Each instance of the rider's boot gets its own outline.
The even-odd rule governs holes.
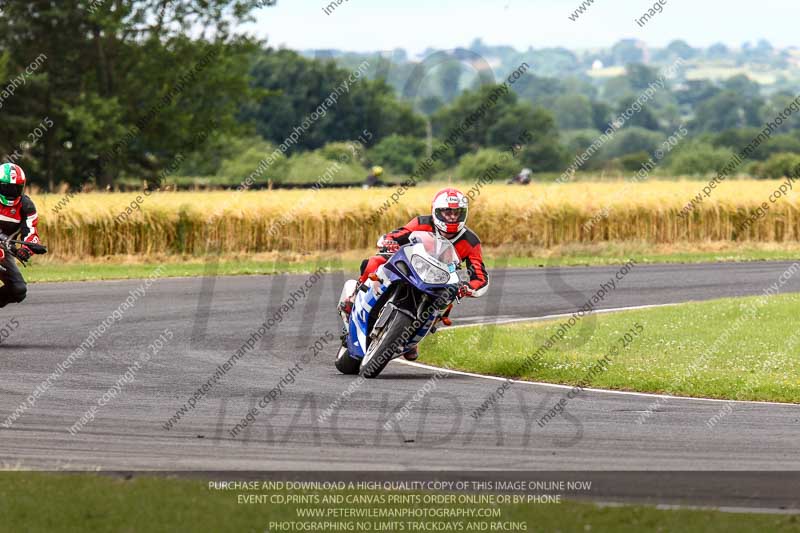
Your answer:
[[[351,296],[345,299],[340,305],[340,310],[346,315],[348,320],[353,307],[353,297]]]
[[[403,353],[403,356],[406,360],[411,361],[415,361],[418,359],[419,355],[418,350],[416,345],[407,350],[407,351]]]
[[[348,280],[342,290],[337,308],[342,317],[344,324],[347,324],[354,305],[355,297],[358,290],[359,284],[356,280]]]

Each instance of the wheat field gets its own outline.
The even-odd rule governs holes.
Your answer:
[[[370,248],[379,235],[429,211],[430,199],[441,186],[424,186],[410,189],[383,213],[375,213],[395,189],[279,190],[275,191],[155,192],[136,203],[137,193],[88,193],[75,195],[59,212],[53,212],[63,195],[34,195],[40,215],[40,234],[56,256],[87,256],[173,254],[203,255],[211,251],[245,253],[281,250],[296,252]],[[636,184],[621,182],[550,184],[523,186],[485,185],[472,203],[468,224],[488,246],[513,244],[546,247],[569,244],[635,240],[655,244],[727,241],[774,242],[797,241],[800,236],[800,205],[794,191],[772,204],[767,198],[782,182],[745,180],[724,182],[686,218],[678,216],[683,207],[705,184],[697,181],[654,181]],[[740,225],[765,201],[771,208],[744,231]],[[126,217],[121,215],[131,203],[138,206]],[[464,184],[459,187],[466,193],[472,185]]]

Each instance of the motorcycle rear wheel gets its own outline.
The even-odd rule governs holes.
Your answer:
[[[342,346],[339,351],[335,364],[336,368],[343,374],[350,375],[355,375],[359,373],[359,369],[361,364],[361,360],[351,357],[349,352],[346,346]]]

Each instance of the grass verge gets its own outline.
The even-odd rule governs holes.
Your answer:
[[[212,260],[192,259],[181,261],[171,259],[161,262],[120,262],[116,261],[77,263],[48,263],[38,264],[25,270],[23,274],[27,281],[34,283],[39,282],[57,282],[147,278],[157,267],[164,265],[159,277],[187,277],[253,275],[270,275],[286,273],[309,273],[321,268],[331,271],[344,269],[349,272],[357,272],[360,261],[339,262],[334,259],[323,259],[296,261],[272,260],[274,261],[244,260],[240,261],[222,260],[216,263]]]
[[[138,477],[128,480],[91,474],[53,474],[22,472],[2,473],[0,488],[0,510],[3,516],[0,531],[97,532],[118,531],[179,532],[187,531],[244,532],[285,531],[289,529],[270,528],[270,522],[294,522],[307,523],[320,520],[298,517],[298,508],[369,508],[392,509],[412,507],[407,505],[348,504],[341,505],[259,504],[240,504],[238,496],[243,492],[226,490],[211,491],[205,481],[172,478]],[[661,510],[644,506],[600,507],[591,503],[566,502],[550,504],[496,504],[476,507],[500,509],[500,519],[464,519],[442,518],[406,520],[403,531],[412,531],[407,522],[436,522],[440,529],[415,529],[419,531],[467,531],[468,522],[511,522],[527,524],[526,531],[601,532],[677,531],[704,532],[797,531],[798,517],[790,515],[727,513],[709,510]],[[363,519],[332,518],[331,523],[351,523],[354,528],[337,531],[358,531],[355,522],[373,522],[372,530],[377,531],[377,524],[395,521],[395,526],[382,531],[398,531],[396,523],[404,519]],[[476,508],[474,505],[430,505],[413,505],[413,508]],[[361,494],[375,496],[374,492],[337,492],[343,495]],[[292,529],[308,531],[334,531],[330,528]],[[498,531],[487,527],[478,531]],[[453,527],[461,521],[462,528]]]
[[[152,257],[130,256],[115,256],[68,262],[53,260],[47,256],[36,257],[31,267],[24,270],[23,274],[29,282],[79,281],[138,278],[147,277],[158,265],[165,265],[162,277],[218,275],[263,275],[287,273],[309,273],[321,267],[331,271],[357,272],[363,258],[375,252],[372,248],[342,252],[324,252],[309,254],[279,252],[221,257],[215,269],[209,269],[214,260],[200,257],[167,255]],[[595,245],[575,245],[555,247],[549,249],[525,247],[498,247],[485,249],[487,268],[535,268],[549,266],[592,266],[622,264],[633,258],[638,264],[728,262],[779,260],[795,260],[800,254],[800,244],[754,244],[736,247],[722,243],[711,243],[701,246],[655,246],[642,243],[604,243]]]
[[[581,319],[537,359],[532,355],[542,346],[546,346],[564,320],[444,330],[422,342],[421,352],[425,363],[448,365],[452,368],[479,373],[548,382],[620,390],[730,399],[800,403],[800,361],[796,356],[800,341],[795,325],[800,295],[788,294],[762,299],[758,297],[725,299],[642,310],[596,315]],[[525,370],[519,370],[526,360],[533,362]],[[621,341],[627,332],[631,340]],[[609,362],[600,363],[607,353]]]

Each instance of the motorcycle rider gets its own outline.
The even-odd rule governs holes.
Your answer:
[[[480,241],[476,234],[466,227],[468,208],[468,198],[455,188],[445,188],[435,194],[431,207],[431,215],[417,216],[402,227],[386,234],[378,240],[377,246],[389,253],[394,253],[403,245],[408,244],[410,234],[415,231],[426,231],[440,235],[452,243],[460,259],[467,262],[467,269],[471,280],[459,290],[459,297],[481,297],[488,289],[488,276],[483,260]],[[384,255],[376,255],[362,262],[359,284],[363,284],[369,276],[388,260]],[[418,358],[417,346],[413,346],[403,356],[412,361]]]
[[[19,232],[22,240],[29,243],[40,243],[37,227],[38,221],[38,215],[34,204],[30,197],[23,194],[26,181],[25,173],[20,166],[10,163],[0,164],[0,230],[4,235],[11,236]],[[13,257],[0,247],[0,264],[5,270],[0,272],[0,281],[4,282],[0,290],[0,307],[4,307],[9,303],[19,303],[25,299],[27,288],[26,283]],[[16,250],[16,256],[24,262],[28,260],[34,252],[28,246],[22,245]]]
[[[532,173],[531,169],[527,168],[523,168],[520,173],[509,180],[506,184],[516,184],[527,185],[531,183],[531,177]]]
[[[383,173],[383,168],[380,166],[373,166],[370,171],[370,172],[366,178],[362,188],[366,189],[377,186],[381,184],[380,177]]]

